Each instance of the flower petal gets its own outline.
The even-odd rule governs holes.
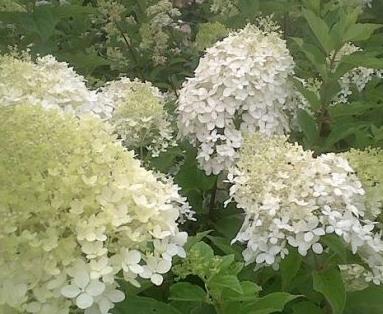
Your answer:
[[[76,302],[75,302],[77,306],[81,309],[85,309],[91,307],[94,301],[92,297],[89,295],[85,293],[81,293],[76,299]]]
[[[81,293],[81,291],[77,286],[71,285],[66,285],[68,286],[64,286],[61,290],[61,293],[64,297],[69,298],[73,298],[77,296]]]

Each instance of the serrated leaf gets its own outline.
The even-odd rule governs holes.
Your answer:
[[[341,260],[342,262],[346,263],[347,259],[347,249],[344,242],[342,239],[335,235],[329,235],[322,237],[321,241],[330,248],[330,250],[336,254]]]
[[[303,9],[303,15],[310,27],[315,36],[325,52],[328,54],[334,49],[333,45],[330,35],[329,28],[325,21],[318,16],[313,12],[311,10]]]
[[[240,294],[244,293],[243,292],[242,287],[237,277],[238,276],[231,275],[217,274],[211,278],[208,284],[210,289],[221,290],[224,288],[232,290]]]
[[[308,144],[311,145],[315,144],[318,140],[319,136],[319,132],[315,119],[306,111],[302,109],[300,109],[297,114],[298,120],[299,125],[303,132]]]
[[[206,292],[200,287],[196,285],[192,284],[188,282],[180,282],[173,284],[170,288],[170,294],[169,299],[176,301],[191,302],[205,302],[206,300]]]
[[[296,276],[301,266],[302,260],[302,258],[300,254],[295,250],[290,250],[290,251],[287,257],[281,261],[280,266],[282,281],[282,289],[287,291],[291,283]]]
[[[323,294],[331,306],[334,314],[342,314],[345,306],[346,300],[346,294],[344,285],[342,277],[338,269],[333,268],[328,270],[319,272],[313,272],[313,288],[317,291]]]
[[[350,64],[354,65],[358,67],[360,66],[368,68],[377,69],[383,69],[383,59],[378,58],[366,55],[362,53],[355,53],[351,55],[344,56],[341,61],[343,63]]]
[[[364,24],[359,23],[358,24],[354,24],[349,27],[345,34],[343,38],[344,42],[355,41],[363,41],[369,39],[374,32],[375,31],[380,28],[383,27],[383,25],[378,24],[362,23]]]
[[[250,304],[247,304],[241,312],[241,314],[268,314],[280,311],[282,311],[287,303],[297,298],[298,296],[283,292],[274,292],[276,293],[271,293],[261,298],[255,302],[251,302]]]

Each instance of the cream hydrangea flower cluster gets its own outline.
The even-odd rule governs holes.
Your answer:
[[[188,138],[193,144],[197,145],[199,152],[197,158],[201,166],[207,174],[217,174],[233,165],[235,161],[237,149],[241,146],[243,132],[253,132],[258,131],[267,135],[282,134],[288,130],[288,117],[284,109],[284,104],[289,92],[287,78],[293,71],[293,60],[284,42],[276,32],[266,33],[254,26],[248,25],[244,29],[230,35],[207,50],[206,54],[201,60],[195,72],[195,77],[188,79],[184,84],[180,92],[178,110],[180,135]]]
[[[98,93],[98,106],[93,108],[95,113],[112,124],[116,132],[122,139],[125,146],[131,149],[142,147],[146,147],[151,153],[153,157],[158,156],[160,152],[164,151],[170,146],[175,146],[176,142],[173,133],[170,118],[165,109],[165,97],[158,88],[154,87],[151,83],[137,80],[132,80],[124,77],[119,80],[110,82]]]
[[[82,309],[87,314],[106,314],[118,302],[124,300],[124,294],[117,288],[116,275],[122,273],[126,281],[138,286],[138,278],[149,278],[156,286],[162,283],[164,274],[170,270],[173,256],[185,257],[183,246],[188,236],[178,228],[180,218],[191,214],[188,204],[178,193],[179,188],[168,180],[142,168],[139,161],[133,158],[133,153],[125,150],[111,134],[110,127],[94,117],[78,119],[72,115],[34,105],[19,105],[0,107],[0,313],[11,313],[68,314],[70,309]]]
[[[89,91],[86,86],[84,78],[78,74],[64,62],[59,62],[51,55],[40,57],[34,62],[24,54],[24,58],[19,58],[9,55],[0,56],[0,103],[2,106],[26,103],[31,104],[40,104],[46,108],[59,108],[65,111],[81,111],[82,106],[92,107],[97,99],[95,92]]]
[[[242,227],[234,241],[247,242],[247,247],[243,253],[246,263],[256,262],[259,266],[266,265],[278,266],[279,261],[287,255],[290,247],[296,247],[299,253],[304,256],[310,251],[320,255],[323,251],[321,237],[327,234],[336,234],[349,245],[354,253],[359,252],[371,267],[377,266],[369,257],[381,255],[383,251],[383,244],[379,234],[373,234],[374,223],[363,218],[365,210],[365,193],[361,183],[346,160],[334,154],[324,154],[314,159],[311,151],[305,151],[297,144],[289,144],[284,136],[276,136],[268,139],[260,134],[255,134],[246,138],[236,167],[230,171],[229,180],[232,184],[230,195],[236,202],[238,208],[245,210],[245,219]]]

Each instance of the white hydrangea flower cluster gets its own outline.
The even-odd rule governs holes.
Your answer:
[[[180,92],[178,110],[178,123],[181,136],[187,137],[199,150],[197,158],[201,167],[209,174],[217,174],[233,165],[236,159],[237,149],[242,145],[242,133],[258,131],[266,135],[283,134],[288,130],[288,118],[284,105],[289,92],[287,78],[293,71],[294,62],[284,42],[276,32],[266,33],[254,26],[248,25],[244,29],[230,35],[207,50],[206,54],[201,60],[195,72],[195,77],[187,80]]]
[[[94,105],[97,98],[95,92],[89,91],[86,86],[84,78],[76,73],[67,63],[59,62],[51,55],[40,57],[34,62],[24,54],[24,58],[19,58],[9,55],[0,56],[0,102],[2,106],[26,103],[31,104],[40,104],[46,108],[59,108],[65,111],[81,111],[82,106],[90,107]]]
[[[93,106],[93,112],[112,124],[116,133],[120,136],[123,141],[124,145],[130,149],[145,147],[149,150],[153,157],[158,156],[160,152],[164,151],[170,146],[176,146],[176,141],[174,135],[174,131],[171,125],[170,117],[165,110],[165,97],[158,88],[154,87],[150,82],[142,82],[137,79],[133,80],[124,77],[119,80],[110,82],[98,92],[98,107]]]
[[[120,274],[133,285],[139,285],[139,278],[148,278],[156,285],[162,284],[164,274],[170,270],[173,256],[185,257],[183,246],[188,236],[178,228],[180,218],[186,218],[192,214],[185,199],[179,195],[179,188],[170,181],[142,168],[139,161],[133,158],[133,153],[125,150],[112,134],[109,126],[94,117],[78,119],[72,115],[34,105],[0,106],[0,313],[11,313],[68,314],[71,309],[84,310],[86,314],[107,314],[125,295],[118,289],[117,278]]]
[[[259,133],[246,138],[236,167],[229,172],[229,181],[233,184],[229,193],[236,202],[238,207],[245,211],[245,219],[242,227],[234,241],[247,242],[247,247],[243,253],[246,263],[256,262],[258,266],[271,265],[278,267],[279,260],[287,255],[290,247],[296,247],[299,253],[304,256],[311,250],[320,255],[324,249],[321,243],[321,237],[327,234],[335,234],[351,247],[353,253],[359,252],[375,270],[377,265],[369,258],[382,255],[383,245],[379,234],[373,234],[374,223],[364,219],[365,193],[361,183],[346,160],[334,154],[327,154],[314,158],[311,151],[305,151],[297,144],[289,144],[283,136],[266,138]]]
[[[352,94],[352,89],[354,86],[357,90],[359,92],[363,91],[367,84],[369,82],[375,77],[382,78],[383,71],[364,67],[358,67],[348,72],[339,79],[339,83],[341,87],[341,90],[333,102],[333,104],[346,103],[348,102],[349,98]],[[343,57],[362,50],[360,47],[358,47],[351,43],[346,43],[338,52],[335,57],[335,62],[339,63]]]

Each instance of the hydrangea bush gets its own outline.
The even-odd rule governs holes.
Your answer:
[[[130,284],[139,285],[138,278],[147,278],[156,285],[162,284],[164,274],[170,270],[173,256],[186,256],[183,247],[188,235],[177,228],[179,220],[191,214],[188,205],[178,192],[179,188],[166,178],[142,168],[131,152],[124,150],[101,121],[91,118],[78,119],[53,110],[47,111],[38,106],[20,105],[1,107],[1,152],[0,163],[1,255],[0,259],[1,273],[0,305],[5,312],[15,309],[24,313],[68,313],[70,308],[76,307],[88,313],[108,313],[115,303],[124,300],[124,294],[118,289],[117,276],[121,276]]]
[[[216,314],[381,314],[383,289],[383,171],[383,111],[382,50],[383,0],[146,0],[32,0],[0,1],[0,313],[116,314],[129,313],[186,314],[207,313]]]

